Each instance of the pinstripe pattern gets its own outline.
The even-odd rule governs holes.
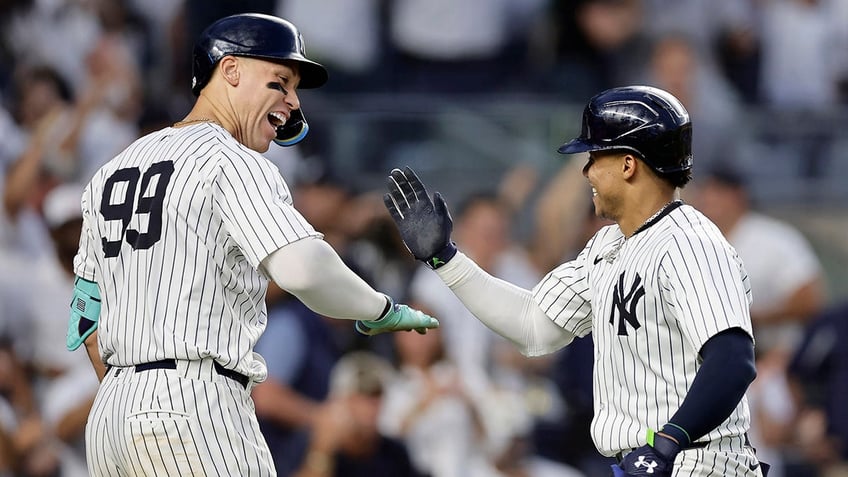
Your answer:
[[[709,338],[724,330],[739,327],[751,333],[749,308],[751,297],[749,280],[740,259],[715,226],[699,212],[686,204],[673,209],[652,225],[625,240],[617,225],[607,226],[598,232],[574,261],[562,265],[547,275],[534,289],[534,297],[550,318],[565,329],[580,336],[591,332],[597,345],[593,384],[595,413],[592,425],[592,436],[599,451],[606,455],[643,445],[648,427],[656,429],[667,422],[680,405],[698,370],[698,351]],[[700,440],[708,441],[727,436],[739,436],[748,430],[750,418],[747,401],[743,399],[725,422]],[[611,264],[602,257],[619,245],[620,249]],[[633,309],[638,327],[626,320],[624,314]],[[637,299],[627,297],[641,286],[645,295]]]
[[[177,370],[154,370],[135,372],[133,368],[112,368],[104,380],[90,414],[86,432],[88,447],[88,467],[92,476],[257,476],[275,476],[268,448],[259,429],[249,392],[233,380],[219,376],[211,370],[211,360],[192,362],[180,362]]]
[[[689,449],[679,453],[675,460],[672,477],[762,477],[761,468],[752,447],[745,445],[743,437],[738,436],[725,437],[712,442],[704,448]]]
[[[265,326],[267,315],[264,299],[268,279],[258,269],[261,261],[284,244],[319,235],[293,206],[290,191],[276,167],[260,155],[242,146],[219,125],[203,123],[181,128],[167,128],[140,138],[96,173],[82,197],[83,227],[79,252],[75,259],[75,274],[98,283],[103,301],[98,329],[101,358],[114,368],[167,359],[196,362],[210,358],[259,382],[268,374],[263,360],[252,351]],[[261,438],[253,429],[253,408],[249,396],[224,396],[220,388],[197,381],[164,380],[163,371],[148,371],[137,379],[104,383],[91,414],[89,456],[100,475],[192,475],[198,458],[208,467],[196,475],[270,475],[272,467]],[[225,425],[228,433],[201,431],[198,426],[211,426],[212,421]],[[155,449],[141,436],[166,436]],[[237,448],[246,448],[232,463],[221,459]],[[147,412],[151,409],[167,409],[161,412]]]

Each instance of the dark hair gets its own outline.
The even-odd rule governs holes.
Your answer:
[[[687,169],[687,170],[672,172],[671,173],[659,174],[659,176],[668,182],[673,186],[677,188],[682,188],[692,180],[692,169]]]
[[[50,66],[46,65],[35,65],[25,69],[17,78],[16,87],[18,95],[25,85],[41,81],[47,82],[52,84],[60,98],[67,102],[72,101],[73,97],[72,91],[68,83],[57,70]]]

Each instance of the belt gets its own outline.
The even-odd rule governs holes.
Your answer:
[[[136,372],[145,371],[155,369],[176,369],[177,365],[175,359],[166,359],[157,361],[139,364],[134,367]],[[249,382],[249,378],[246,376],[233,370],[225,368],[216,361],[213,363],[216,372],[220,375],[234,380],[246,388]]]

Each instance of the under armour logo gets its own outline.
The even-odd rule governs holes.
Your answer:
[[[628,336],[626,323],[629,323],[635,330],[641,326],[636,317],[636,308],[640,299],[645,295],[644,287],[641,286],[641,276],[637,273],[629,292],[623,296],[625,272],[622,272],[616,285],[613,292],[613,306],[610,314],[609,323],[614,325],[616,312],[617,310],[620,317],[617,334],[621,336]]]
[[[649,462],[645,461],[645,456],[639,456],[638,460],[632,465],[637,468],[646,467],[646,473],[650,474],[654,473],[654,468],[658,467],[658,462],[654,461]]]

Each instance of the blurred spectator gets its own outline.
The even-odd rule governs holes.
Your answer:
[[[826,296],[821,265],[815,251],[801,232],[791,225],[768,216],[754,209],[749,196],[746,177],[733,165],[724,162],[701,175],[694,199],[709,218],[714,221],[740,255],[750,277],[754,301],[751,307],[751,316],[758,350],[763,353],[778,350],[792,352],[799,342],[804,328],[811,317],[820,312],[825,303]]]
[[[762,70],[761,79],[762,97],[766,103],[780,109],[807,110],[820,110],[830,108],[839,98],[839,85],[846,77],[845,50],[848,46],[844,32],[846,21],[846,8],[843,0],[772,0],[762,3]]]
[[[772,0],[761,4],[762,26],[761,81],[760,88],[763,104],[773,110],[770,120],[783,125],[793,132],[805,128],[801,134],[778,135],[768,138],[774,154],[798,159],[800,174],[806,177],[820,178],[827,172],[829,155],[828,151],[834,139],[834,133],[827,126],[829,118],[821,114],[831,112],[840,99],[840,90],[846,83],[848,72],[848,8],[844,0]]]
[[[86,81],[85,63],[84,59],[99,37],[102,30],[97,14],[97,1],[63,0],[6,0],[10,4],[8,10],[3,9],[3,41],[18,64],[47,64],[56,69],[68,82],[72,91],[80,90]]]
[[[0,106],[0,136],[4,140],[0,142],[0,197],[4,197],[5,181],[7,171],[18,157],[22,154],[26,144],[25,137],[10,113]],[[0,250],[10,253],[14,250],[20,248],[15,228],[7,213],[6,207],[2,206],[0,210]]]
[[[513,346],[487,328],[469,312],[442,281],[426,267],[419,264],[410,284],[408,299],[433,312],[440,320],[446,359],[453,363],[460,375],[465,393],[485,409],[486,445],[490,453],[499,454],[515,437],[515,422],[518,414],[527,413],[526,419],[532,420],[529,398],[548,402],[558,402],[557,398],[540,378],[551,361],[544,359],[531,359],[520,355]],[[511,239],[513,209],[496,194],[488,192],[469,193],[455,211],[453,240],[482,267],[498,277],[513,283],[524,284],[535,283],[540,275],[522,246]],[[548,412],[552,406],[542,406],[531,411]]]
[[[496,343],[504,341],[477,320],[470,313],[437,276],[424,266],[420,266],[413,276],[410,286],[410,300],[428,308],[440,319],[447,355],[459,368],[464,378],[472,385],[473,393],[482,392],[489,387],[491,378],[511,374],[509,369],[500,368],[494,363]],[[470,194],[455,211],[453,237],[459,246],[483,268],[496,276],[517,284],[535,283],[539,276],[524,250],[511,240],[511,210],[493,193]]]
[[[277,14],[295,23],[301,32],[310,41],[306,46],[309,55],[329,68],[331,73],[327,84],[322,88],[322,92],[351,92],[378,91],[384,88],[387,75],[374,75],[385,54],[383,23],[381,19],[381,9],[384,3],[379,0],[326,0],[319,2],[308,0],[278,0]]]
[[[15,100],[12,112],[19,127],[10,131],[20,134],[19,139],[10,138],[11,141],[19,141],[25,146],[5,170],[3,190],[3,208],[10,225],[11,242],[16,251],[31,257],[39,256],[49,249],[49,242],[40,213],[41,203],[47,190],[58,182],[48,171],[48,164],[54,162],[53,157],[57,155],[59,118],[62,112],[71,108],[72,94],[67,82],[52,68],[45,66],[32,67],[21,67],[16,70],[12,90]]]
[[[412,464],[407,449],[402,442],[385,436],[378,430],[378,420],[387,383],[393,373],[390,363],[370,352],[353,352],[344,356],[333,369],[330,382],[330,399],[315,414],[315,425],[304,463],[294,475],[298,477],[367,477],[380,476],[407,477],[420,476]]]
[[[711,63],[714,59],[711,50],[722,32],[733,31],[748,28],[753,20],[753,13],[749,0],[643,0],[646,20],[644,26],[648,35],[654,38],[659,38],[678,32],[685,32],[692,42],[694,48],[701,51]]]
[[[482,93],[508,90],[521,75],[524,59],[518,56],[514,42],[526,40],[528,26],[518,21],[525,17],[519,13],[540,6],[540,2],[529,0],[466,0],[459,2],[448,0],[395,0],[389,3],[388,24],[388,39],[394,55],[391,71],[397,90],[421,93]]]
[[[28,384],[34,388],[32,422],[38,423],[39,445],[49,449],[63,475],[67,477],[80,477],[88,475],[85,462],[84,433],[87,416],[99,383],[91,372],[86,353],[68,353],[65,347],[68,315],[68,297],[73,285],[73,259],[78,248],[82,222],[80,206],[82,185],[62,184],[49,190],[44,200],[43,217],[51,242],[51,249],[36,259],[17,264],[16,268],[28,270],[25,274],[4,274],[0,279],[0,307],[5,311],[0,318],[3,328],[3,332],[25,369]]]
[[[758,375],[749,389],[749,405],[752,415],[751,440],[762,460],[772,464],[772,476],[791,475],[792,457],[787,451],[793,440],[797,407],[786,378],[786,366],[791,355],[795,352],[807,323],[826,305],[822,269],[814,250],[801,233],[790,225],[753,210],[748,195],[745,178],[733,165],[723,164],[715,167],[702,176],[695,199],[703,212],[716,224],[740,256],[750,277],[753,299],[751,315],[757,354]]]
[[[266,329],[255,350],[265,359],[268,369],[268,379],[253,389],[252,393],[260,426],[271,451],[278,475],[291,475],[302,463],[318,410],[328,396],[330,373],[343,352],[333,337],[336,333],[332,328],[335,324],[310,310],[298,300],[273,285],[269,285],[267,300],[268,320]],[[347,323],[348,332],[353,332]]]
[[[640,66],[648,47],[645,25],[644,8],[642,0],[559,0],[551,2],[552,15],[555,19],[557,64],[551,75],[549,89],[582,103],[596,91],[623,84],[625,78],[632,77]]]
[[[848,337],[848,302],[843,301],[822,312],[810,325],[802,342],[792,360],[789,370],[793,382],[799,386],[802,392],[804,408],[794,431],[798,435],[799,448],[817,468],[821,475],[826,477],[843,475],[848,469],[848,413],[845,403],[848,398],[848,350],[843,343]]]
[[[718,72],[710,57],[685,33],[667,33],[653,40],[646,71],[630,83],[647,84],[665,89],[680,99],[697,125],[697,131],[693,136],[693,154],[702,170],[709,169],[710,165],[728,156],[735,157],[741,137],[740,125],[735,121],[741,114],[739,99],[730,85]]]
[[[17,356],[8,342],[2,341],[0,345],[0,452],[0,472],[18,477],[55,477],[59,471],[58,452],[52,443],[36,407],[35,393],[25,365]]]
[[[477,477],[497,475],[493,462],[486,454],[485,428],[480,409],[465,389],[466,384],[459,369],[446,357],[441,330],[436,329],[422,336],[415,333],[397,333],[393,335],[397,356],[398,375],[388,384],[381,414],[381,427],[387,434],[403,440],[409,449],[413,462],[419,471],[432,477]]]

